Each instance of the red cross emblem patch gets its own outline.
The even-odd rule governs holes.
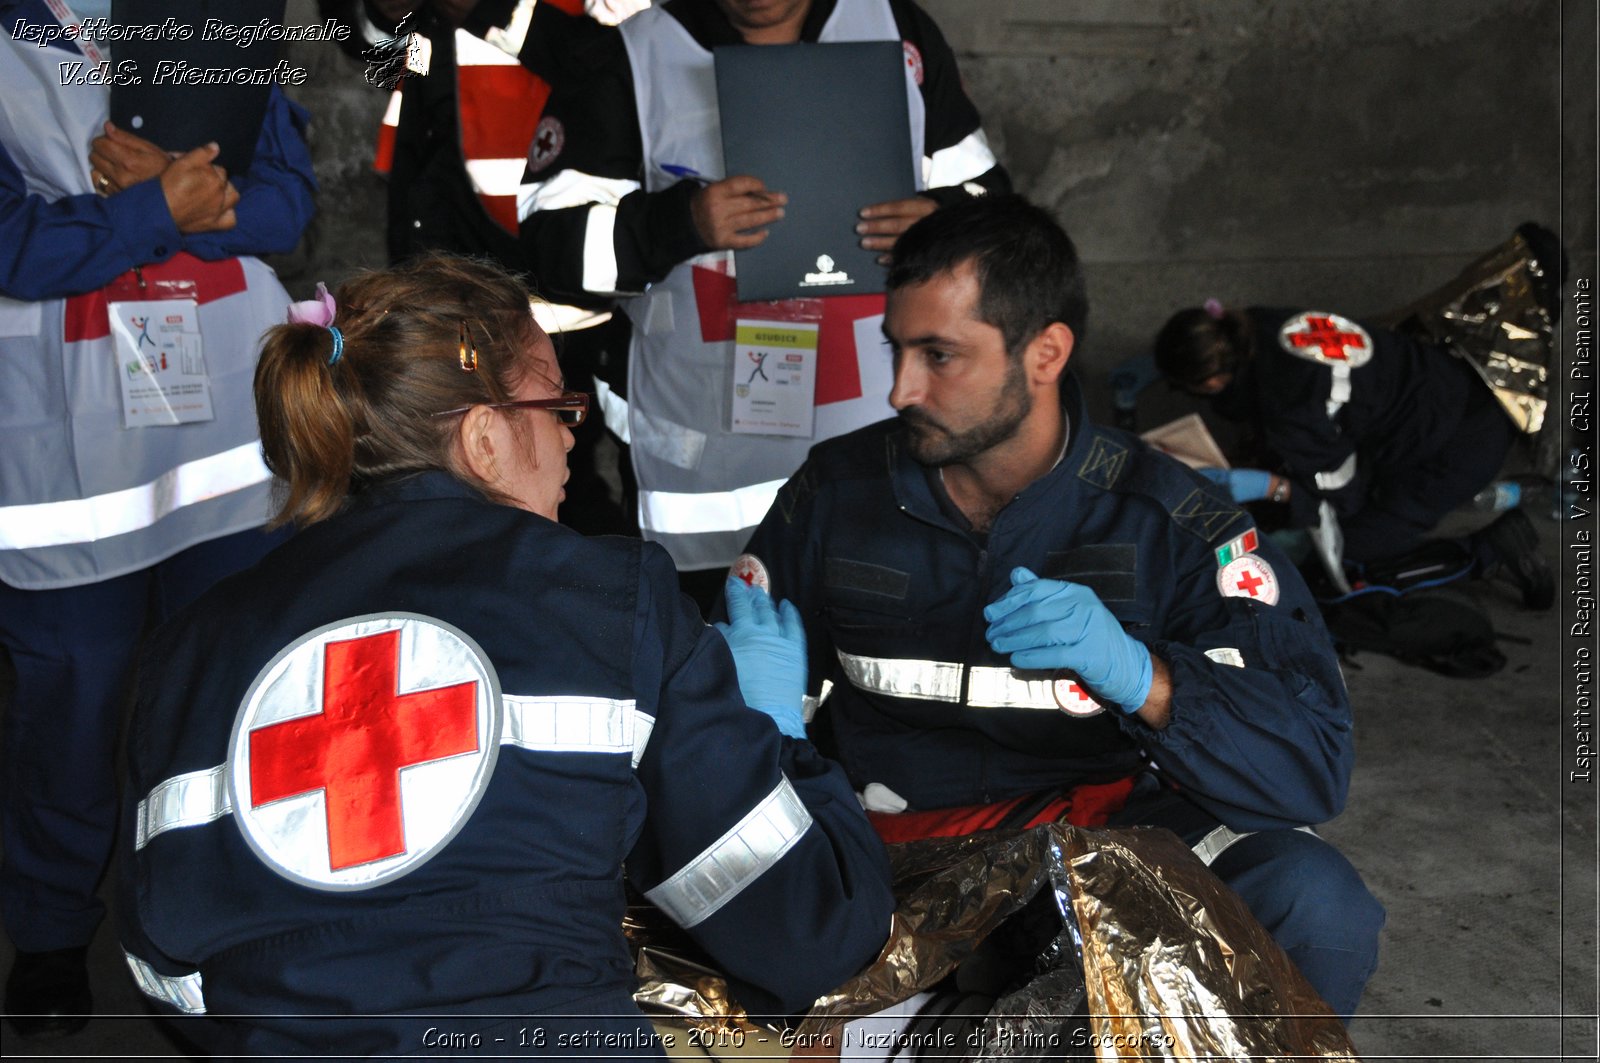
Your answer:
[[[1284,350],[1297,357],[1329,365],[1345,365],[1355,369],[1367,363],[1373,354],[1371,337],[1361,325],[1339,315],[1317,312],[1303,312],[1289,319],[1280,329],[1279,341]]]
[[[528,155],[528,170],[536,174],[551,165],[560,154],[564,146],[565,135],[563,123],[553,115],[546,115],[539,122],[529,146]]]
[[[729,573],[748,585],[756,587],[771,593],[771,583],[769,574],[763,562],[753,554],[742,554],[734,561]]]
[[[915,44],[907,40],[902,40],[903,51],[907,67],[911,73],[915,84],[919,87],[923,85],[925,74],[924,64],[922,54]]]
[[[253,683],[238,714],[228,754],[234,815],[251,847],[273,870],[302,885],[331,890],[364,889],[406,874],[436,854],[470,818],[492,773],[499,747],[501,704],[498,680],[482,650],[464,633],[438,620],[409,613],[347,620],[301,637],[276,657]]]
[[[1068,674],[1055,679],[1053,683],[1053,694],[1058,705],[1062,711],[1072,716],[1085,717],[1096,715],[1104,711],[1103,705],[1096,701],[1079,682],[1076,676]]]
[[[1267,605],[1275,605],[1279,598],[1279,583],[1271,566],[1257,555],[1247,554],[1232,561],[1217,571],[1217,583],[1220,593],[1225,597],[1238,597],[1245,598]]]

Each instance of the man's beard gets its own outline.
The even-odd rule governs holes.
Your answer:
[[[901,411],[897,414],[905,427],[908,451],[919,463],[932,468],[967,462],[1013,437],[1031,411],[1032,396],[1027,387],[1021,357],[1010,359],[1006,380],[993,412],[981,423],[960,431],[950,431],[913,406]]]

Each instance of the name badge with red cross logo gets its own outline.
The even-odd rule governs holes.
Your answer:
[[[1225,597],[1238,597],[1245,598],[1267,605],[1275,605],[1279,599],[1279,583],[1271,566],[1257,555],[1247,554],[1232,561],[1218,570],[1217,583],[1220,593]]]
[[[279,654],[253,682],[236,719],[228,753],[234,815],[249,845],[270,868],[294,882],[323,890],[360,890],[407,875],[440,851],[468,820],[485,790],[497,759],[502,712],[499,682],[485,653],[463,632],[438,620],[411,613],[349,619],[302,636]]]
[[[1339,315],[1316,312],[1303,312],[1289,319],[1280,329],[1279,342],[1285,351],[1297,357],[1328,365],[1358,368],[1368,362],[1373,354],[1372,338],[1361,325]]]

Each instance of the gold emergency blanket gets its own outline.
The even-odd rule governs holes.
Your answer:
[[[1096,1059],[1357,1059],[1344,1029],[1238,897],[1219,882],[1177,837],[1162,829],[1083,830],[1063,824],[1022,831],[1002,831],[889,846],[898,899],[889,938],[876,961],[858,976],[816,1001],[799,1026],[779,1038],[756,1026],[680,931],[647,905],[630,909],[628,925],[641,984],[634,998],[648,1013],[699,1031],[702,1045],[760,1033],[769,1045],[826,1045],[844,1022],[888,1007],[934,985],[973,956],[1007,920],[1050,907],[1057,918],[1013,990],[997,999],[965,1058],[979,1060],[1038,1057],[1041,1045],[1060,1044],[1062,1023],[1087,1005],[1089,1044]]]
[[[1548,367],[1551,361],[1553,322],[1539,293],[1553,291],[1558,284],[1559,262],[1541,262],[1520,232],[1469,265],[1454,280],[1409,306],[1385,316],[1377,322],[1445,347],[1472,365],[1523,433],[1537,434],[1544,420],[1548,391]],[[1545,252],[1546,256],[1561,254],[1556,248]]]

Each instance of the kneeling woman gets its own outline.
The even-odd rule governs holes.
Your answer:
[[[287,493],[279,516],[302,530],[258,566],[224,582],[159,632],[141,665],[122,853],[124,947],[143,990],[181,1012],[210,1015],[185,1031],[210,1050],[246,1054],[409,1054],[443,1050],[660,1055],[630,995],[636,982],[623,934],[624,872],[739,981],[747,1004],[797,1010],[871,960],[887,934],[892,903],[885,857],[839,769],[773,723],[799,704],[804,678],[750,668],[743,697],[728,644],[681,595],[666,552],[632,539],[586,539],[555,522],[575,427],[587,411],[587,395],[563,391],[550,340],[533,322],[523,287],[500,271],[463,260],[438,258],[360,277],[267,334],[255,384],[264,451]]]

